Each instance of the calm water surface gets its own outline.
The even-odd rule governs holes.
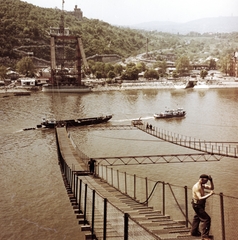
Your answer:
[[[77,239],[78,228],[76,220],[66,194],[58,165],[55,141],[54,130],[43,130],[21,131],[23,128],[34,127],[41,122],[42,117],[54,117],[58,119],[67,119],[83,117],[92,117],[104,114],[114,114],[109,124],[115,125],[122,124],[130,124],[131,120],[139,117],[157,127],[180,134],[189,136],[204,140],[219,141],[237,141],[238,131],[238,89],[188,90],[148,90],[100,92],[81,95],[34,93],[30,96],[0,98],[0,159],[1,163],[0,172],[0,185],[1,191],[0,204],[0,222],[1,228],[0,239]],[[125,156],[134,156],[178,153],[190,153],[190,150],[162,142],[137,130],[127,130],[81,131],[79,127],[70,130],[75,141],[81,150],[90,157]],[[213,176],[215,184],[215,192],[222,192],[227,195],[238,197],[237,182],[237,174],[238,168],[237,159],[229,158],[223,158],[218,162],[196,163],[182,163],[150,165],[127,167],[122,166],[119,170],[147,177],[156,181],[161,180],[174,184],[191,187],[197,180],[200,173],[207,173]],[[183,107],[187,112],[186,118],[177,120],[173,119],[167,120],[155,120],[152,115],[167,108]]]

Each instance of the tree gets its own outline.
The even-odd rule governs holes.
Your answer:
[[[159,75],[157,71],[153,69],[149,69],[151,70],[147,70],[144,75],[145,78],[148,79],[159,79]]]
[[[204,69],[200,71],[200,76],[203,80],[208,74],[207,70]]]
[[[220,62],[220,70],[227,75],[230,73],[231,63],[230,55],[228,54],[222,58]]]
[[[7,75],[6,76],[7,70],[8,69],[4,66],[0,66],[0,79],[5,80],[5,79]]]
[[[165,60],[161,61],[156,62],[153,66],[155,67],[153,68],[158,68],[158,71],[161,76],[167,75],[166,74],[167,64]]]
[[[183,55],[183,56],[179,58],[176,62],[176,68],[177,72],[181,75],[184,75],[188,73],[190,69],[190,62],[187,56]]]
[[[97,79],[99,79],[103,78],[103,74],[99,71],[95,71],[97,72],[95,74]]]
[[[123,66],[120,64],[116,64],[114,67],[114,72],[115,70],[116,74],[121,75],[121,74],[123,70]]]
[[[216,61],[214,59],[210,59],[209,64],[209,69],[214,69],[212,70],[216,69]]]
[[[144,62],[139,62],[139,64],[138,62],[136,66],[140,73],[141,72],[142,72],[146,70],[146,66]]]
[[[122,79],[129,80],[138,80],[138,76],[139,72],[137,68],[136,69],[135,65],[130,65],[130,67],[127,67],[125,72],[122,73]]]
[[[114,79],[112,78],[116,77],[116,73],[115,72],[111,70],[111,71],[108,72],[107,77],[111,79]]]
[[[172,74],[173,79],[174,78],[178,78],[179,76],[177,72],[178,71],[173,71]]]
[[[18,71],[18,72],[28,77],[33,77],[34,75],[35,68],[32,60],[30,57],[26,57],[22,58],[19,62],[18,61],[16,66]]]

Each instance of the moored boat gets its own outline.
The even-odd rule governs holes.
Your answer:
[[[164,118],[170,118],[185,117],[186,113],[186,111],[182,108],[179,108],[175,109],[165,110],[164,112],[156,113],[155,112],[154,117],[155,119]]]
[[[59,125],[62,126],[62,125],[68,127],[84,126],[87,125],[98,124],[108,122],[112,117],[112,115],[105,115],[107,116],[94,117],[86,118],[82,118],[67,120],[63,120],[47,119],[43,118],[43,122],[42,120],[41,124],[37,125],[37,128],[54,128]]]

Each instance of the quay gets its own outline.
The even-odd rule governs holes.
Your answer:
[[[88,169],[88,162],[90,158],[83,154],[76,151],[76,147],[70,139],[70,136],[67,132],[65,127],[56,127],[56,136],[58,151],[59,161],[65,185],[68,195],[76,216],[86,239],[130,239],[143,240],[147,239],[174,240],[181,239],[190,240],[197,240],[201,237],[194,237],[190,235],[190,229],[186,220],[173,220],[170,216],[159,210],[155,210],[146,203],[140,203],[128,195],[121,192],[101,178],[96,175],[91,175]]]

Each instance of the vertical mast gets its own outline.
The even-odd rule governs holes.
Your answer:
[[[62,5],[61,18],[59,27],[60,31],[60,34],[63,35],[64,35],[64,5],[65,1],[63,0],[62,1]]]

